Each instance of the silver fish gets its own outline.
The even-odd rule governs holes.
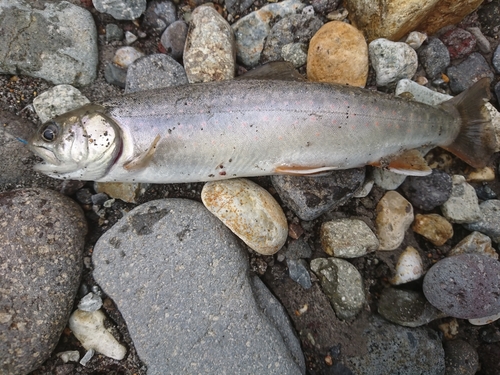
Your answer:
[[[431,171],[416,148],[442,146],[475,168],[485,166],[494,151],[496,143],[489,116],[484,109],[484,102],[490,98],[489,81],[483,78],[465,92],[437,107],[430,106],[359,88],[321,83],[256,79],[250,79],[186,85],[131,94],[99,104],[89,104],[60,116],[42,125],[29,141],[30,148],[45,161],[35,168],[53,178],[121,182],[182,183],[277,174],[313,175],[336,169],[346,169],[369,165],[382,166],[403,174],[426,175]]]

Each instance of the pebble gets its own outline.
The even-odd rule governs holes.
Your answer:
[[[301,14],[293,14],[285,17],[276,23],[272,28],[264,44],[264,48],[261,55],[261,62],[279,61],[283,59],[281,52],[284,45],[291,43],[308,43],[324,23],[319,18],[313,15]]]
[[[405,78],[410,79],[415,75],[418,65],[418,59],[416,51],[404,42],[393,42],[389,40],[381,38],[373,41],[369,44],[368,48],[370,60],[376,74],[376,78],[377,86],[388,86],[395,85],[401,79]]]
[[[482,185],[476,187],[475,189],[477,195],[479,199],[484,200],[496,199],[498,197],[496,193],[486,184],[480,184]]]
[[[217,217],[252,249],[260,254],[269,255],[276,253],[284,245],[288,235],[288,227],[286,218],[281,207],[268,191],[248,179],[232,179],[232,180],[208,182],[204,186],[201,194],[201,198],[206,208]]]
[[[144,193],[149,185],[150,184],[136,183],[126,183],[104,182],[94,182],[94,188],[97,193],[104,193],[105,201],[108,197],[119,199],[125,202],[130,203],[138,203],[139,199]],[[92,199],[94,202],[94,195]]]
[[[78,309],[82,311],[91,312],[93,312],[99,310],[102,306],[102,300],[100,296],[91,292],[84,296],[80,301],[78,305]]]
[[[126,31],[125,34],[125,42],[127,45],[131,45],[132,44],[139,39],[138,38],[136,35],[129,31]]]
[[[188,79],[185,71],[182,65],[169,56],[164,54],[153,54],[141,58],[135,61],[128,67],[126,81],[125,93],[130,93],[174,86],[188,84]]]
[[[375,184],[381,188],[385,190],[395,190],[406,180],[407,176],[403,174],[392,172],[392,171],[380,168],[374,168],[372,172],[372,176]]]
[[[494,68],[497,73],[500,73],[500,44],[495,50],[492,59],[492,63]]]
[[[73,313],[69,319],[68,326],[79,341],[86,350],[94,350],[101,354],[116,360],[122,360],[125,356],[127,352],[126,348],[116,340],[109,330],[106,329],[104,322],[106,318],[104,313],[100,310],[88,312],[77,309]]]
[[[108,63],[105,68],[104,75],[105,78],[108,83],[125,89],[126,83],[127,69],[121,68],[112,63]]]
[[[449,221],[440,215],[436,214],[418,214],[415,216],[415,220],[412,226],[413,231],[421,235],[427,239],[436,246],[440,246],[444,245],[447,241],[453,237],[453,228]]]
[[[400,80],[396,86],[395,95],[405,97],[403,96],[410,94],[412,100],[426,104],[436,106],[454,97],[444,94],[434,91],[415,82],[407,79],[402,79],[404,80]]]
[[[15,74],[21,72],[25,75],[41,78],[55,84],[70,84],[76,86],[88,85],[95,80],[98,62],[97,35],[96,27],[91,14],[86,10],[67,2],[47,3],[42,10],[31,6],[26,1],[16,0],[0,3],[0,29],[7,30],[0,39],[0,50],[5,52],[0,54],[0,73]]]
[[[458,64],[448,68],[446,73],[450,80],[450,87],[453,93],[457,94],[465,90],[471,86],[481,78],[486,77],[490,78],[492,80],[494,79],[494,75],[484,57],[476,51],[468,56],[465,60]]]
[[[387,320],[396,324],[407,327],[419,327],[437,319],[445,317],[445,315],[429,303],[421,292],[392,288],[387,288],[382,291],[378,304],[378,313]]]
[[[410,375],[420,374],[433,375],[443,375],[445,370],[445,359],[441,340],[434,330],[424,327],[410,328],[397,325],[388,322],[376,315],[372,315],[363,331],[363,337],[365,338],[367,351],[354,357],[345,358],[341,361],[350,369],[352,374],[387,374]]]
[[[368,47],[362,33],[354,27],[346,23],[338,21],[334,21],[324,24],[312,38],[309,45],[307,69],[307,75],[309,80],[321,82],[327,82],[343,84],[348,84],[354,86],[364,87],[366,83],[368,75]]]
[[[481,210],[480,210],[476,193],[473,187],[465,181],[465,177],[458,175],[452,175],[452,188],[450,197],[441,207],[443,215],[446,219],[452,223],[460,223],[458,224],[477,222],[482,216]]]
[[[353,196],[355,198],[362,198],[367,197],[370,193],[374,185],[374,181],[373,178],[369,177],[367,178],[366,178],[361,187],[357,190]]]
[[[0,306],[0,361],[3,370],[8,369],[11,374],[26,374],[40,366],[50,355],[56,346],[70,314],[79,285],[82,269],[82,254],[87,227],[85,218],[79,206],[70,199],[51,190],[37,189],[21,189],[0,193],[0,244],[1,292],[2,296]]]
[[[499,328],[494,326],[495,325],[488,325],[490,326],[483,327],[479,332],[479,337],[482,342],[487,343],[495,343],[500,342],[500,332]]]
[[[67,351],[58,353],[57,356],[65,363],[72,361],[70,362],[77,362],[80,360],[80,356],[79,351],[75,350],[72,351]]]
[[[446,374],[459,375],[475,375],[480,370],[479,359],[477,352],[468,342],[459,339],[457,340],[448,340],[444,342],[443,346],[445,353]]]
[[[271,25],[277,19],[286,17],[288,15],[294,14],[304,8],[305,5],[299,0],[285,0],[285,1],[269,4],[256,11],[252,12],[239,20],[232,25],[235,37],[236,51],[236,55],[239,62],[249,68],[254,67],[258,64],[266,40],[271,31]]]
[[[500,263],[490,257],[478,254],[461,254],[442,259],[429,270],[424,278],[423,290],[426,297],[436,308],[453,317],[464,319],[476,319],[491,316],[500,312]]]
[[[476,40],[477,47],[479,48],[480,52],[487,54],[491,53],[491,45],[488,39],[485,37],[480,28],[476,27],[468,27],[467,30],[468,31],[473,35]]]
[[[419,60],[430,79],[435,79],[441,76],[441,74],[445,72],[446,68],[450,65],[450,55],[448,49],[440,39],[436,38],[430,38],[429,43],[423,46],[418,52]]]
[[[140,58],[144,56],[144,53],[133,47],[128,46],[126,47],[122,47],[117,50],[112,60],[112,63],[121,68],[126,69],[135,61]]]
[[[302,259],[295,260],[293,259],[287,259],[287,264],[290,278],[294,281],[301,285],[305,290],[311,288],[312,284],[306,261]]]
[[[162,33],[166,28],[177,20],[177,12],[176,7],[174,3],[170,1],[160,0],[156,1],[151,1],[148,5],[145,11],[143,21],[143,25],[149,28],[151,28],[158,33]]]
[[[416,50],[420,48],[422,45],[427,39],[427,35],[423,33],[421,33],[417,31],[414,31],[410,32],[405,41],[405,43],[409,45],[411,47]]]
[[[377,230],[377,234],[380,244],[379,250],[393,250],[398,248],[404,240],[405,233],[413,221],[413,208],[411,204],[397,192],[393,191],[388,191],[382,198],[377,205],[376,210],[377,215],[375,225]]]
[[[440,36],[441,41],[445,44],[449,52],[451,60],[464,58],[471,54],[476,48],[476,40],[474,36],[468,31],[460,28],[453,28]]]
[[[323,292],[328,298],[338,318],[345,320],[354,318],[362,309],[366,301],[364,291],[362,278],[358,270],[350,263],[342,259],[336,258],[316,258],[310,262],[311,270],[318,276]]]
[[[500,200],[487,200],[489,201],[482,202],[479,207],[481,213],[481,217],[479,221],[469,222],[463,226],[470,231],[477,231],[482,233],[486,235],[492,239],[495,243],[500,243]]]
[[[227,21],[212,7],[207,5],[196,7],[192,14],[192,19],[189,26],[183,58],[184,66],[188,79],[190,83],[215,81],[220,80],[228,80],[234,78],[235,68],[235,61],[234,57],[236,52],[233,31]]]
[[[142,204],[129,212],[98,240],[93,251],[94,278],[104,291],[120,308],[139,356],[148,369],[148,373],[213,373],[228,373],[305,374],[305,365],[299,342],[295,337],[285,312],[278,302],[260,281],[260,290],[254,286],[261,280],[250,280],[247,253],[228,229],[198,202],[182,199],[163,199]],[[276,316],[271,318],[269,313],[277,310]]]
[[[495,179],[495,172],[494,168],[488,166],[483,168],[478,169],[474,169],[469,172],[465,175],[467,181],[470,182],[483,182],[494,181]]]
[[[328,13],[334,11],[339,6],[340,0],[312,0],[311,3],[312,6],[317,13]]]
[[[37,96],[33,101],[33,106],[41,122],[43,123],[62,114],[82,106],[91,102],[79,91],[79,90],[70,85],[63,84],[55,86]]]
[[[469,323],[476,326],[481,326],[490,324],[494,322],[499,319],[500,319],[500,313],[498,313],[491,316],[475,319],[468,319]]]
[[[479,232],[474,231],[457,244],[448,254],[450,256],[469,253],[476,253],[491,257],[496,260],[499,260],[499,255],[492,246],[491,239],[487,236]]]
[[[316,219],[323,214],[344,204],[353,197],[354,194],[364,181],[365,175],[365,168],[334,171],[330,174],[326,176],[311,177],[303,176],[289,176],[285,175],[281,176],[276,175],[270,177],[273,185],[285,206],[289,207],[300,219],[308,221]]]
[[[106,27],[106,42],[110,43],[115,41],[119,41],[123,40],[124,36],[124,32],[118,25],[114,24],[107,24]]]
[[[307,43],[290,43],[286,44],[282,47],[281,54],[282,58],[286,61],[291,62],[296,69],[306,64],[307,60]]]
[[[434,169],[431,175],[420,177],[409,176],[401,186],[401,190],[405,196],[411,203],[413,206],[425,211],[430,211],[446,202],[451,195],[452,189],[452,179],[450,175],[445,172],[435,169]]]
[[[225,5],[229,15],[233,16],[239,13],[241,14],[242,13],[246,10],[253,4],[253,0],[225,0]]]
[[[379,245],[378,239],[365,222],[358,219],[339,219],[322,223],[320,234],[320,239],[323,251],[331,256],[342,258],[354,258],[363,256],[378,249]]]
[[[292,260],[296,260],[304,258],[310,258],[312,255],[312,250],[308,243],[303,238],[299,238],[299,239],[291,242],[287,247],[283,249],[283,253],[286,258]]]
[[[93,5],[98,12],[110,14],[114,18],[118,20],[133,20],[139,18],[143,14],[146,9],[146,0],[92,0]]]
[[[491,1],[493,2],[485,3],[477,12],[479,21],[485,34],[491,37],[497,37],[498,33],[500,29],[500,3],[497,1]]]
[[[168,26],[161,36],[161,43],[165,49],[167,53],[175,59],[179,59],[182,57],[187,36],[188,28],[187,24],[184,21],[180,20],[174,22]]]
[[[397,262],[395,269],[395,274],[393,278],[389,280],[392,285],[399,285],[407,283],[418,279],[423,276],[425,272],[423,266],[423,262],[421,257],[419,253],[414,247],[408,246],[400,255]]]

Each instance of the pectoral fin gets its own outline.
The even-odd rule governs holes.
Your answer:
[[[333,170],[337,168],[333,167],[313,167],[309,166],[287,165],[283,165],[275,168],[275,174],[282,174],[300,176],[312,176],[319,177],[324,176],[329,174],[327,173]]]
[[[392,172],[406,175],[417,176],[424,176],[428,175],[433,172],[431,168],[430,168],[420,152],[418,150],[412,149],[405,152],[396,156],[385,159],[382,161],[371,163],[372,166],[388,168]]]
[[[149,164],[153,157],[156,151],[158,143],[161,137],[157,135],[151,144],[148,149],[136,156],[128,162],[124,164],[124,168],[130,171],[134,170],[138,170],[144,168]]]

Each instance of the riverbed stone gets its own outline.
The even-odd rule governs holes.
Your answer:
[[[37,96],[33,101],[33,106],[41,122],[44,123],[53,118],[89,103],[91,102],[76,88],[70,85],[63,84],[55,86]]]
[[[417,214],[414,221],[412,228],[414,232],[420,234],[435,245],[440,246],[444,245],[449,239],[453,237],[453,228],[450,222],[445,219],[445,218],[438,214]]]
[[[492,257],[494,259],[498,260],[499,256],[495,249],[492,247],[492,243],[491,238],[479,232],[474,231],[457,244],[457,245],[449,251],[449,256],[462,254],[469,253],[476,253],[481,254]]]
[[[443,171],[434,169],[430,175],[421,177],[409,176],[401,186],[401,189],[403,193],[413,206],[425,211],[430,211],[446,202],[450,197],[452,190],[452,179],[450,175]]]
[[[110,14],[114,18],[118,20],[133,20],[139,18],[143,14],[146,9],[146,0],[92,0],[92,2],[97,11]]]
[[[452,178],[452,188],[450,198],[440,207],[445,218],[452,223],[471,223],[476,222],[481,219],[482,215],[475,190],[471,185],[467,183],[464,177],[460,175],[454,175]]]
[[[500,200],[487,200],[489,201],[482,202],[479,206],[481,214],[481,219],[477,221],[471,223],[463,224],[467,229],[471,231],[478,231],[485,234],[491,238],[495,243],[500,243]]]

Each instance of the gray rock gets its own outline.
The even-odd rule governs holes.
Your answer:
[[[480,370],[479,359],[478,355],[475,349],[468,342],[458,339],[460,340],[451,340],[445,341],[443,345],[445,354],[446,375],[474,375]]]
[[[159,33],[163,32],[166,28],[177,20],[177,13],[175,5],[173,2],[164,0],[157,0],[149,3],[146,9],[144,16],[143,22],[144,26],[149,27]]]
[[[379,300],[378,311],[381,316],[390,321],[401,326],[412,327],[418,327],[426,324],[436,319],[445,317],[446,315],[431,305],[422,294],[416,291],[406,290],[391,288],[385,288],[382,293]]]
[[[105,68],[104,75],[105,78],[108,83],[124,88],[126,87],[127,69],[119,67],[112,63],[108,63]]]
[[[139,18],[143,14],[146,9],[146,0],[92,0],[92,2],[97,11],[110,14],[113,17],[118,20],[133,20]]]
[[[262,52],[261,61],[265,63],[266,62],[283,60],[282,49],[285,45],[292,43],[307,43],[321,27],[323,23],[317,16],[304,14],[293,14],[283,18],[274,25],[265,42],[264,48]]]
[[[380,168],[375,168],[372,173],[374,182],[376,185],[385,190],[396,190],[405,180],[407,176],[403,174],[397,173],[387,170]]]
[[[419,59],[427,74],[432,80],[440,76],[450,64],[450,56],[448,50],[444,44],[440,39],[436,38],[431,38],[428,44],[423,46],[418,52]]]
[[[422,177],[417,177],[409,176],[401,186],[401,188],[406,198],[410,201],[413,206],[425,211],[429,211],[445,203],[450,197],[452,190],[452,179],[450,175],[445,172],[435,169],[433,169],[432,174]]]
[[[423,290],[426,297],[436,308],[453,317],[464,319],[474,319],[492,316],[500,312],[500,262],[488,256],[477,254],[461,254],[442,259],[433,266],[424,277]]]
[[[311,0],[311,4],[316,12],[321,13],[326,13],[334,11],[338,6],[340,2],[340,0]]]
[[[299,284],[305,289],[309,289],[312,285],[311,280],[306,261],[302,259],[297,260],[289,259],[287,261],[289,275],[291,279]]]
[[[163,54],[155,54],[140,58],[130,65],[127,71],[125,93],[130,93],[180,85],[188,83],[187,77],[183,67],[170,56]]]
[[[298,217],[304,220],[314,220],[326,212],[334,209],[346,203],[363,183],[365,176],[365,168],[334,171],[330,174],[326,176],[313,177],[299,176],[272,176],[271,179],[273,184],[284,204],[294,211]]]
[[[449,67],[447,70],[447,74],[450,79],[450,87],[453,93],[457,94],[467,89],[480,79],[484,77],[488,77],[492,80],[494,79],[494,75],[484,57],[477,52],[474,52],[462,62],[454,66]]]
[[[492,62],[493,65],[497,73],[500,73],[500,44],[495,50],[493,55]]]
[[[60,84],[64,83],[79,86],[89,85],[95,78],[98,60],[97,41],[97,31],[91,14],[86,10],[65,1],[54,3],[47,2],[43,11],[32,7],[25,0],[2,0],[0,4],[0,27],[2,34],[0,41],[0,73],[13,74],[23,74],[44,79],[55,84]]]
[[[467,30],[468,31],[473,35],[476,40],[478,48],[479,48],[480,52],[487,54],[491,53],[491,45],[489,41],[484,35],[479,27],[468,27]]]
[[[295,260],[306,258],[310,258],[312,255],[312,249],[308,244],[303,238],[299,238],[289,244],[287,248],[283,252],[286,259]]]
[[[355,374],[387,374],[410,375],[420,374],[431,375],[443,375],[445,371],[444,351],[442,347],[441,341],[435,332],[425,327],[409,328],[398,326],[387,322],[377,316],[372,316],[368,325],[364,332],[368,353],[355,357],[345,358],[342,362]]]
[[[78,305],[78,309],[82,311],[89,312],[93,312],[99,310],[102,306],[102,300],[100,296],[96,294],[92,293],[89,293],[83,297],[80,301]]]
[[[55,117],[80,107],[91,102],[79,91],[79,90],[70,85],[61,85],[55,86],[37,96],[33,101],[33,106],[41,122],[43,123]]]
[[[114,24],[107,24],[106,27],[106,41],[109,43],[115,41],[119,41],[123,40],[124,36],[124,32],[118,25]]]
[[[40,189],[24,189],[0,193],[0,249],[1,276],[0,281],[0,372],[4,374],[26,374],[35,369],[45,361],[55,347],[66,324],[78,289],[82,268],[83,247],[86,231],[86,222],[82,211],[78,205],[67,197],[53,191]]]
[[[176,21],[167,27],[161,37],[161,42],[167,53],[175,59],[179,59],[182,57],[186,40],[188,28],[187,24],[183,21],[178,20],[180,21]]]
[[[474,188],[466,182],[464,177],[460,175],[454,175],[452,178],[452,188],[450,197],[441,207],[443,215],[452,223],[470,223],[478,221],[482,216],[477,197]]]
[[[229,14],[233,15],[238,14],[243,12],[247,9],[253,4],[254,0],[225,0],[225,2],[226,8]]]
[[[281,55],[284,60],[289,62],[293,64],[293,66],[297,68],[302,66],[306,64],[307,60],[307,43],[289,43],[282,47]]]
[[[169,199],[148,202],[132,210],[100,238],[94,249],[93,260],[95,266],[94,277],[105,292],[114,300],[126,322],[138,354],[148,368],[148,374],[236,372],[253,373],[300,374],[305,372],[300,352],[295,351],[299,343],[289,344],[293,336],[289,328],[275,327],[276,318],[270,319],[255,302],[254,293],[248,272],[248,262],[245,250],[241,248],[234,235],[199,203],[181,199]],[[279,331],[288,330],[286,338]]]
[[[500,30],[500,2],[496,1],[492,1],[483,5],[478,11],[478,19],[485,34],[491,37],[497,37]]]
[[[475,222],[469,223],[464,225],[468,230],[473,231],[477,231],[485,234],[491,238],[495,243],[500,243],[500,200],[489,200],[480,204],[479,206],[482,216],[480,220]]]
[[[475,231],[468,236],[463,239],[453,248],[449,251],[448,256],[457,255],[467,253],[476,253],[492,257],[493,259],[498,260],[499,256],[495,249],[492,246],[491,239],[487,236],[479,232]]]

